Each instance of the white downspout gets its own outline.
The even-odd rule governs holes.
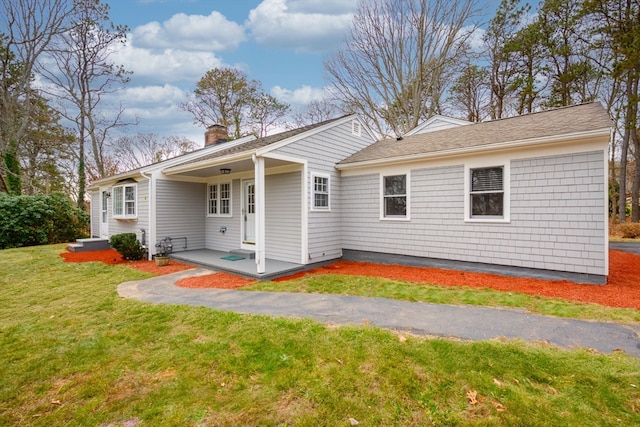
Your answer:
[[[262,274],[266,272],[265,239],[266,234],[265,231],[265,174],[264,157],[257,157],[254,153],[252,160],[254,164],[255,194],[255,217],[256,243],[255,241],[256,254],[255,261],[257,265],[257,273]]]
[[[153,175],[148,175],[144,172],[140,170],[140,174],[144,177],[148,179],[148,225],[146,247],[147,245],[147,254],[148,260],[152,260],[152,249],[154,248],[156,237],[155,223],[151,222],[155,219],[155,207],[153,203],[153,187],[154,180],[153,179]]]

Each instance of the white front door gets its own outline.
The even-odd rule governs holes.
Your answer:
[[[243,207],[242,211],[243,215],[243,244],[248,245],[255,245],[255,182],[251,180],[249,181],[244,181],[243,186],[244,186]]]
[[[108,191],[102,191],[101,194],[100,207],[101,211],[100,216],[101,214],[100,225],[100,236],[103,238],[109,238],[108,229]]]

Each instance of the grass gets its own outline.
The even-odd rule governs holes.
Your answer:
[[[464,287],[441,286],[380,278],[327,274],[325,275],[306,275],[302,277],[281,282],[259,282],[243,289],[261,291],[286,292],[323,293],[389,298],[401,300],[458,305],[471,305],[514,308],[527,310],[532,313],[561,317],[631,324],[640,324],[640,310],[615,308],[594,304],[568,301],[563,299],[529,295],[524,293],[495,291],[487,288],[483,289]]]
[[[577,426],[640,425],[640,360],[623,354],[601,355],[584,350],[568,351],[516,341],[464,342],[403,336],[371,327],[329,327],[310,320],[280,319],[236,314],[189,306],[156,305],[123,299],[115,292],[119,283],[149,276],[124,266],[109,266],[98,263],[64,264],[58,255],[62,245],[0,251],[0,425],[67,426],[251,425],[350,426],[350,417],[367,426],[478,425]]]

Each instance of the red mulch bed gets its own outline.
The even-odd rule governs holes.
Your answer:
[[[493,289],[498,291],[515,292],[559,298],[614,307],[640,309],[640,255],[612,250],[610,254],[610,273],[607,285],[586,285],[565,281],[554,281],[526,278],[501,276],[492,274],[407,266],[339,261],[332,264],[309,271],[277,279],[279,281],[288,280],[310,274],[337,274],[371,276],[420,283],[426,283],[447,286],[461,286]],[[79,253],[66,252],[60,255],[69,262],[100,261],[112,264],[125,264],[139,269],[157,274],[166,274],[194,267],[173,261],[168,266],[156,267],[154,261],[124,261],[114,249],[104,250]],[[226,273],[219,273],[188,278],[179,281],[176,285],[191,288],[221,288],[232,289],[248,285],[254,281]]]
[[[257,280],[245,278],[224,272],[216,272],[216,273],[200,276],[190,277],[182,279],[176,282],[176,285],[180,287],[191,288],[208,288],[231,289],[236,289],[253,283]]]
[[[123,264],[140,270],[158,275],[170,274],[176,272],[194,268],[194,266],[171,260],[168,266],[157,267],[154,261],[141,260],[137,261],[124,260],[120,254],[112,248],[104,250],[81,252],[73,252],[65,251],[59,255],[67,262],[101,262],[112,265]]]

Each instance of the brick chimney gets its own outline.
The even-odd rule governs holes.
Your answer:
[[[207,146],[214,145],[226,142],[228,137],[227,129],[224,125],[215,124],[208,127],[205,133],[205,147]]]

